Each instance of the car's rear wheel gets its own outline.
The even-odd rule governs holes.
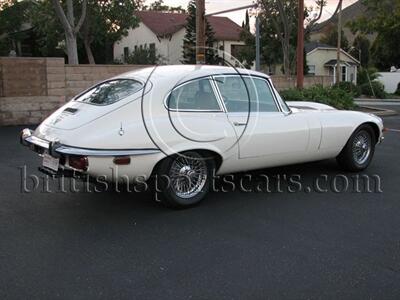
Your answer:
[[[215,163],[213,159],[204,155],[196,151],[188,151],[164,159],[157,168],[156,175],[156,186],[157,199],[167,206],[175,208],[186,208],[197,204],[204,199],[210,188],[210,185],[215,167]]]
[[[362,125],[354,132],[348,141],[346,145],[337,158],[338,163],[342,168],[346,170],[355,172],[364,170],[368,167],[373,157],[375,148],[376,141],[373,130],[369,125]]]

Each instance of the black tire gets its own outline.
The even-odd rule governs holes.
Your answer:
[[[158,166],[155,173],[154,186],[157,200],[168,207],[179,209],[191,207],[198,204],[204,199],[210,188],[215,168],[215,162],[212,158],[207,157],[196,151],[189,151],[178,154],[165,158]],[[195,186],[192,193],[185,193],[178,190],[177,186],[181,187],[180,183],[190,190],[191,188],[187,186],[189,183]],[[178,171],[177,167],[182,169]],[[201,174],[197,176],[196,174]]]
[[[337,161],[341,168],[347,171],[356,172],[362,171],[368,167],[373,157],[375,149],[376,142],[376,138],[373,129],[368,125],[362,125],[356,129],[337,158]]]

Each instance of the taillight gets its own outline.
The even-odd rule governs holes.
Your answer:
[[[124,157],[115,157],[113,161],[115,163],[113,164],[120,165],[129,165],[131,162],[131,158],[128,156]]]
[[[70,156],[69,159],[69,165],[73,168],[79,170],[86,171],[88,168],[88,158],[85,156]]]

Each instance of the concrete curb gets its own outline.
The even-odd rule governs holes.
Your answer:
[[[354,98],[354,101],[365,102],[374,102],[391,103],[400,103],[400,99],[385,99],[369,98]]]
[[[383,109],[369,106],[362,105],[358,105],[358,107],[364,108],[372,111],[369,113],[372,113],[378,116],[395,116],[399,114],[396,111],[387,109]]]

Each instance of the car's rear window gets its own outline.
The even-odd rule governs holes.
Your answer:
[[[141,82],[131,79],[117,79],[113,80],[107,81],[96,86],[77,97],[75,101],[83,102],[95,105],[108,105],[114,103],[135,93],[142,89],[143,85]]]

